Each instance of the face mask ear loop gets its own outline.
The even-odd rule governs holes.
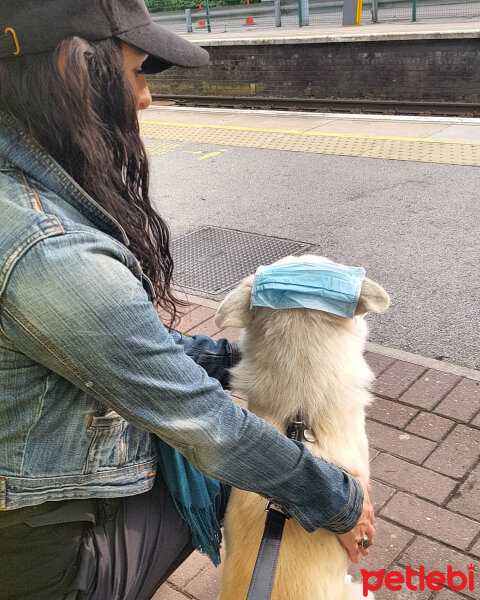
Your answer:
[[[10,27],[7,27],[4,32],[5,34],[10,33],[11,33],[12,37],[13,37],[16,48],[15,52],[13,52],[13,56],[14,54],[15,56],[20,54],[20,47],[17,35],[14,29]]]

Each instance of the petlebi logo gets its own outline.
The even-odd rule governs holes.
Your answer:
[[[421,591],[426,590],[439,591],[445,588],[455,591],[461,591],[467,589],[474,592],[475,586],[475,572],[476,566],[473,564],[469,564],[466,572],[454,570],[452,566],[448,565],[445,572],[437,571],[433,571],[426,573],[424,566],[419,566],[418,570],[414,570],[410,565],[406,566],[406,570],[405,574],[398,571],[392,571],[386,572],[386,568],[376,571],[369,571],[361,569],[363,581],[363,596],[367,597],[369,591],[377,591],[384,585],[389,591],[399,591],[405,588],[414,591]]]

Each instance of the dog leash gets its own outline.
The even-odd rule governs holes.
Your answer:
[[[268,512],[264,531],[251,582],[247,597],[247,600],[269,600],[271,597],[281,540],[285,523],[288,518],[286,514],[278,511],[270,506],[271,502],[269,502],[266,509]]]
[[[265,510],[268,512],[263,535],[260,546],[248,593],[246,600],[270,600],[272,592],[280,546],[285,523],[291,516],[284,511],[280,512],[280,509],[274,508],[272,501],[268,501],[267,505]],[[287,437],[293,440],[301,441],[305,426],[302,416],[299,412],[295,418],[289,425],[287,429]]]

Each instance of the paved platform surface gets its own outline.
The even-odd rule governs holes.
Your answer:
[[[313,113],[295,113],[267,111],[240,111],[224,109],[193,109],[163,106],[157,106],[140,114],[141,133],[146,140],[147,152],[151,155],[161,155],[175,150],[175,146],[165,145],[164,141],[195,142],[208,143],[223,146],[251,148],[396,160],[475,166],[480,166],[480,119],[412,117],[384,116],[380,117]]]
[[[201,46],[222,45],[232,45],[275,43],[305,43],[363,41],[378,41],[392,39],[404,40],[413,39],[475,38],[480,37],[480,19],[476,18],[464,19],[453,19],[431,19],[421,22],[399,21],[363,24],[359,26],[345,27],[338,25],[318,24],[300,28],[259,28],[228,31],[224,33],[214,32],[210,33],[204,32],[186,33],[181,36]]]
[[[480,460],[480,372],[461,369],[457,372],[438,361],[422,361],[421,357],[392,352],[387,348],[367,346],[366,357],[377,378],[373,388],[375,401],[368,411],[367,428],[371,450],[372,499],[377,515],[377,530],[376,543],[369,557],[350,570],[354,578],[360,581],[359,567],[369,570],[393,569],[405,572],[408,564],[415,570],[422,564],[426,571],[446,571],[447,565],[468,574],[468,565],[476,565],[474,590],[410,591],[406,589],[394,592],[382,588],[376,594],[376,600],[441,600],[480,599]],[[158,591],[152,600],[216,600],[222,568],[215,569],[204,556],[196,553],[187,560]],[[226,337],[232,341],[238,337],[239,331],[231,328],[220,330],[214,324],[215,305],[191,304],[177,329],[191,335],[202,333],[218,338]],[[246,406],[245,400],[234,395],[235,401]]]

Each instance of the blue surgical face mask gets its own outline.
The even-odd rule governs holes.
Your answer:
[[[261,306],[276,309],[305,308],[318,310],[334,314],[342,317],[353,318],[360,294],[363,280],[365,276],[365,270],[360,267],[350,267],[326,261],[321,263],[313,263],[303,262],[259,267],[256,272],[251,298],[251,306]]]

